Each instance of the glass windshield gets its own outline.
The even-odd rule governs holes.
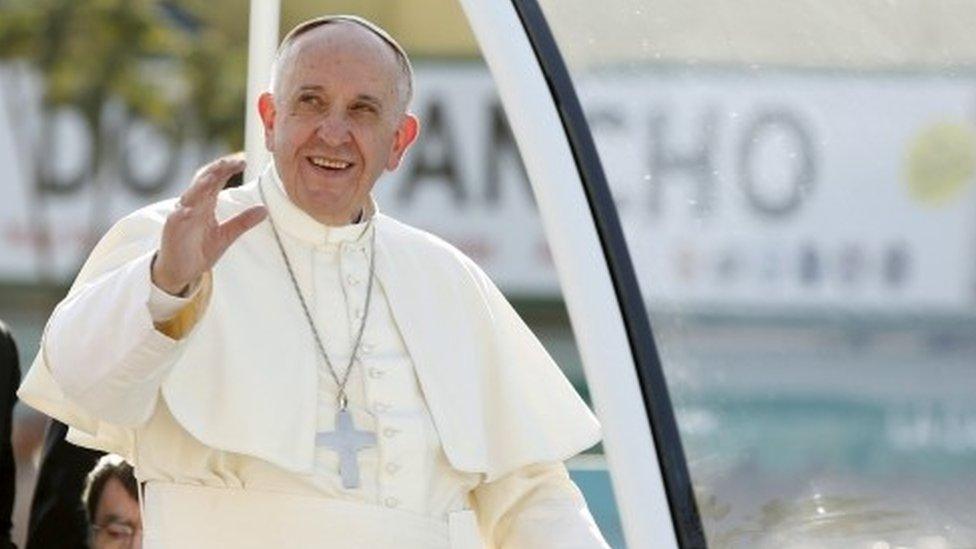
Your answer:
[[[541,0],[541,4],[572,75],[611,187],[659,347],[708,541],[711,547],[960,547],[976,543],[976,403],[976,123],[976,5],[949,1],[857,2],[685,2],[661,0]]]

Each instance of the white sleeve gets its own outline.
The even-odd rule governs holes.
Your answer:
[[[174,296],[158,287],[155,283],[151,283],[150,294],[148,305],[151,318],[155,322],[163,322],[171,319],[176,316],[179,312],[192,302],[197,293],[201,290],[198,281],[193,287],[186,297]]]
[[[48,323],[42,343],[42,351],[54,379],[67,397],[102,421],[122,426],[138,426],[148,420],[154,410],[162,382],[182,347],[181,343],[156,330],[148,305],[151,291],[150,266],[155,251],[150,251],[96,277],[71,293],[56,309]]]
[[[492,547],[499,549],[610,549],[590,514],[582,495],[561,462],[526,466],[493,482],[480,485],[473,492],[480,528]]]

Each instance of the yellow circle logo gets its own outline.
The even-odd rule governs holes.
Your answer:
[[[907,176],[909,191],[912,197],[922,202],[932,205],[942,204],[958,194],[961,190],[976,174],[976,133],[971,127],[957,123],[940,123],[928,128],[918,135],[909,148],[907,160]]]

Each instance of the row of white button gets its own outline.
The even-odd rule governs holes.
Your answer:
[[[349,286],[356,286],[364,281],[365,277],[350,273],[344,278]],[[373,379],[380,379],[385,375],[385,371],[376,367],[369,367],[366,374]],[[388,496],[383,499],[383,505],[389,508],[396,508],[401,504],[400,500],[393,496]],[[399,434],[401,430],[391,427],[386,427],[380,432],[384,438],[391,439]],[[395,475],[401,467],[397,462],[387,462],[384,466],[385,472],[390,475]],[[391,408],[389,404],[382,402],[374,402],[373,407],[375,413],[387,413]],[[363,341],[359,350],[362,355],[369,355],[376,347],[371,343]],[[364,252],[366,248],[345,243],[342,247],[345,252],[354,251]],[[355,320],[361,321],[364,315],[362,308],[358,307],[353,310],[353,316]]]
[[[368,367],[367,372],[368,378],[379,379],[383,377],[386,373],[383,369],[375,367]],[[389,475],[395,475],[401,468],[400,464],[391,461],[386,463],[383,467],[385,472]],[[375,413],[384,413],[390,411],[392,406],[384,402],[374,402],[372,408]],[[381,435],[387,439],[391,439],[395,437],[400,433],[399,429],[391,427],[382,428]],[[383,505],[389,508],[397,508],[401,503],[399,499],[393,496],[388,496],[383,499]],[[375,347],[372,343],[363,341],[360,348],[360,354],[367,355],[373,351]],[[350,274],[345,278],[349,284],[355,286],[363,280],[356,275]],[[354,317],[358,320],[362,319],[362,309],[357,307],[354,311]]]

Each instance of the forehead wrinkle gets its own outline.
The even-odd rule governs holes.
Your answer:
[[[305,84],[298,87],[296,91],[325,91],[325,87],[317,84]],[[381,99],[373,95],[366,93],[359,93],[354,97],[357,99],[370,101],[378,103],[382,103]]]
[[[385,93],[380,95],[366,92],[359,92],[352,96],[348,101],[349,103],[362,102],[372,105],[379,111],[384,112],[390,104],[394,106],[400,104],[400,97],[396,88],[395,84],[388,86],[384,84],[382,87]],[[342,100],[341,97],[334,96],[328,91],[327,86],[312,84],[308,84],[299,86],[292,91],[283,90],[284,95],[275,95],[277,103],[280,101],[276,98],[281,98],[280,103],[297,101],[299,96],[303,94],[312,93],[317,94],[327,101]]]
[[[365,93],[358,93],[353,99],[357,101],[364,101],[372,104],[381,109],[385,106],[385,102],[380,97]],[[325,92],[325,86],[314,84],[306,84],[300,86],[295,90],[295,94],[307,91]]]

